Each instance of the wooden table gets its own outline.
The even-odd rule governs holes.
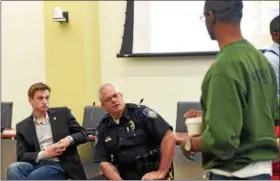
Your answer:
[[[1,139],[11,139],[15,138],[16,134],[16,130],[12,129],[8,130],[4,130],[1,134]]]

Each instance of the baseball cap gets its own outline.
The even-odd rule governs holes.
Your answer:
[[[224,21],[239,20],[242,18],[243,3],[242,0],[221,0],[219,1],[207,0],[205,1],[204,12],[207,12],[212,11],[216,18],[216,19]]]
[[[271,33],[275,32],[280,31],[280,15],[279,15],[274,18],[273,19],[270,24],[270,33]]]

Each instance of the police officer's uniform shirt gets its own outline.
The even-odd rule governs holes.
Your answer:
[[[128,162],[132,162],[138,156],[144,156],[141,154],[146,154],[149,150],[154,149],[151,147],[159,147],[163,137],[167,130],[174,130],[158,113],[145,106],[140,106],[133,104],[126,104],[125,110],[122,116],[119,120],[119,124],[116,124],[115,122],[108,114],[104,116],[97,128],[97,140],[95,145],[94,154],[94,162],[100,163],[101,162],[112,162],[112,155],[116,156],[117,160],[122,163]]]

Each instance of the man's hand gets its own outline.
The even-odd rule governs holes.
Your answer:
[[[165,178],[166,173],[159,171],[151,171],[153,172],[149,172],[145,174],[142,178],[142,180],[161,180]]]
[[[192,118],[197,117],[201,117],[202,116],[202,112],[197,110],[191,110],[187,112],[184,114],[184,119]]]
[[[57,144],[53,144],[49,146],[44,150],[43,154],[44,156],[44,158],[52,158],[58,156],[62,154],[62,152],[57,151]]]
[[[112,180],[122,180],[122,179],[117,169],[112,163],[108,162],[101,162],[100,165],[100,167],[104,174],[107,179]]]
[[[274,158],[273,163],[280,163],[280,156],[277,156],[279,157],[275,159]],[[280,155],[280,139],[278,137],[277,140],[279,152]]]
[[[194,152],[190,150],[191,151],[186,150],[185,145],[187,141],[190,141],[191,143],[191,137],[187,137],[186,139],[182,141],[180,147],[181,145],[182,154],[183,152],[184,156],[186,156],[189,160],[194,161],[195,161],[195,152]]]
[[[56,151],[60,153],[62,153],[70,146],[71,142],[70,138],[66,137],[60,140],[60,141],[55,144],[57,144]]]

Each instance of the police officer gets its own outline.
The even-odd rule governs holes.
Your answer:
[[[99,163],[102,171],[106,179],[115,180],[123,179],[140,180],[140,179],[147,180],[172,179],[174,178],[172,162],[176,143],[176,140],[172,130],[173,129],[161,116],[151,109],[147,107],[134,104],[127,104],[124,102],[122,94],[115,89],[113,85],[109,84],[103,84],[99,91],[99,98],[102,106],[108,113],[100,122],[97,128],[97,138],[94,151],[94,162]],[[101,179],[99,177],[95,179]]]

